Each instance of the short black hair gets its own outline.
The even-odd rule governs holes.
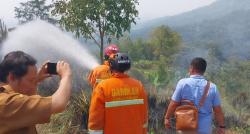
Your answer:
[[[7,82],[7,76],[11,73],[13,74],[15,78],[20,78],[24,76],[27,72],[28,70],[28,66],[31,66],[36,65],[37,61],[31,56],[21,51],[15,51],[11,52],[6,55],[3,60],[0,64],[0,81],[3,82]]]
[[[191,66],[199,73],[203,73],[201,74],[205,73],[207,65],[207,64],[206,60],[200,57],[197,57],[193,59],[191,63]]]

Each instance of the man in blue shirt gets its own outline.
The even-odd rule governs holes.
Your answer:
[[[189,78],[181,79],[178,83],[176,87],[176,89],[172,97],[172,99],[168,107],[165,117],[165,124],[166,128],[170,128],[170,118],[172,114],[173,114],[175,110],[180,104],[181,100],[185,99],[190,101],[194,103],[194,104],[198,109],[199,103],[204,93],[205,87],[206,86],[208,81],[204,78],[203,74],[205,73],[207,64],[205,60],[202,58],[194,58],[191,63],[189,70],[190,77]],[[208,92],[207,96],[204,103],[202,107],[199,108],[198,115],[198,128],[197,133],[200,134],[211,134],[212,132],[212,114],[214,111],[216,121],[218,122],[219,127],[217,132],[220,134],[225,134],[224,115],[222,111],[220,96],[219,92],[215,84],[211,83]]]

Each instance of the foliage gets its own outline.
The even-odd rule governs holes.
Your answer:
[[[201,50],[202,56],[207,60],[208,64],[207,74],[206,72],[205,77],[215,83],[221,95],[222,105],[225,115],[225,121],[227,128],[227,133],[238,134],[248,134],[250,130],[250,115],[248,111],[250,110],[250,98],[249,96],[250,92],[249,88],[250,70],[250,62],[245,60],[236,60],[230,57],[224,57],[222,50],[217,43],[209,42],[203,45],[197,44],[192,45],[196,47],[182,47],[181,37],[177,33],[166,27],[161,27],[152,31],[158,31],[147,40],[140,39],[132,40],[128,37],[125,37],[119,40],[121,50],[129,53],[133,60],[133,64],[129,74],[142,81],[148,93],[149,105],[149,133],[153,134],[170,133],[175,133],[175,129],[165,130],[163,122],[165,112],[176,84],[179,79],[187,76],[187,68],[190,61],[196,55],[193,53],[195,49]],[[77,126],[88,119],[84,118],[80,122],[78,117],[82,117],[80,110],[88,110],[88,103],[84,103],[90,99],[81,100],[83,95],[77,95],[80,101],[71,101],[71,105],[69,105],[67,112],[63,114],[60,114],[54,117],[51,124],[52,128],[57,128],[57,132],[72,133],[82,132],[82,127]],[[178,61],[182,59],[188,60],[180,65]],[[76,84],[82,82],[78,80]],[[64,120],[70,120],[67,122]],[[85,112],[81,112],[83,113],[88,114]]]
[[[88,117],[89,101],[89,97],[82,89],[82,91],[78,93],[74,93],[71,98],[70,102],[67,107],[65,111],[63,113],[57,114],[51,117],[51,122],[47,124],[41,125],[38,126],[38,129],[39,133],[44,134],[50,133],[61,134],[86,134],[87,132],[87,121]]]
[[[188,46],[182,47],[181,45],[173,45],[173,43],[169,46],[165,48],[161,46],[161,42],[166,42],[171,41],[173,37],[178,37],[178,35],[174,36],[167,36],[163,37],[164,34],[167,35],[163,27],[159,27],[152,31],[157,31],[160,33],[155,33],[146,41],[142,39],[132,40],[127,37],[120,40],[121,48],[123,51],[127,51],[131,56],[133,60],[133,67],[130,73],[137,78],[144,81],[143,82],[146,88],[150,92],[149,99],[149,110],[150,117],[149,121],[150,132],[153,133],[161,132],[163,128],[163,119],[162,121],[164,111],[172,94],[175,85],[178,80],[186,76],[188,65],[192,58],[201,55],[207,60],[208,66],[206,76],[208,79],[215,83],[220,91],[223,102],[222,105],[225,112],[226,126],[234,133],[249,133],[250,117],[249,112],[250,108],[249,104],[250,100],[249,96],[250,92],[249,87],[250,72],[249,70],[250,62],[242,60],[236,60],[230,57],[226,57],[222,52],[223,50],[216,42],[208,42],[205,44],[192,44],[193,48]],[[181,42],[181,40],[176,40],[175,43],[177,44]],[[160,105],[161,99],[165,106]],[[166,97],[161,98],[162,95]],[[144,58],[149,57],[151,58]]]
[[[173,31],[168,27],[164,26],[161,26],[154,29],[149,40],[145,41],[141,39],[137,39],[136,41],[133,41],[126,37],[121,39],[119,43],[120,45],[120,49],[123,51],[128,52],[131,57],[132,60],[133,58],[133,68],[131,72],[132,76],[134,71],[141,73],[141,74],[145,79],[146,77],[147,82],[151,83],[156,89],[163,88],[168,84],[166,83],[170,83],[176,80],[177,79],[173,79],[175,74],[174,73],[175,69],[171,66],[172,63],[175,58],[175,54],[180,50],[181,42],[181,38],[179,34]]]
[[[53,6],[54,5],[48,4],[47,6],[46,1],[47,0],[30,0],[26,2],[21,2],[19,7],[15,7],[15,16],[19,21],[21,23],[25,23],[29,21],[36,20],[34,19],[39,19],[47,21],[53,24],[57,23],[55,19],[51,17],[50,12]]]
[[[54,14],[59,15],[60,19],[60,23],[65,27],[67,31],[70,31],[75,33],[77,37],[83,36],[88,39],[93,39],[100,48],[100,59],[103,60],[103,48],[105,39],[108,40],[108,38],[116,37],[118,38],[122,36],[125,31],[129,31],[131,27],[131,23],[136,23],[134,19],[138,16],[138,12],[135,5],[138,5],[138,0],[79,0],[57,0],[55,3],[55,8],[53,11]]]
[[[7,38],[8,32],[7,28],[4,22],[0,19],[0,44]]]

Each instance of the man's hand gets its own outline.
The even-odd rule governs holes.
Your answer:
[[[70,67],[69,64],[63,61],[58,61],[57,64],[57,71],[58,75],[62,78],[67,77],[71,77],[72,76],[72,72]]]
[[[45,62],[44,62],[38,72],[37,79],[37,81],[38,83],[51,76],[51,75],[47,73],[47,65],[48,61],[47,61]]]
[[[219,126],[225,126],[224,121],[224,114],[223,114],[221,106],[216,106],[214,107],[213,108],[213,109],[216,121],[218,122]],[[225,128],[223,128],[219,127],[217,130],[217,134],[225,134]]]
[[[167,110],[166,112],[165,119],[164,123],[166,128],[171,128],[170,122],[170,118],[171,116],[174,112],[178,105],[179,107],[180,103],[178,102],[174,102],[176,101],[171,100]]]
[[[218,128],[216,134],[225,134],[225,128]]]
[[[51,109],[52,113],[58,113],[63,111],[68,103],[71,94],[72,84],[72,74],[71,69],[69,64],[63,61],[58,61],[57,64],[57,72],[58,74],[61,78],[58,90],[52,95],[52,104]]]
[[[166,118],[165,119],[164,123],[166,128],[169,129],[171,128],[170,119]]]

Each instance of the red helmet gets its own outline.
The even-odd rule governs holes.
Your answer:
[[[111,54],[115,54],[119,52],[119,49],[117,45],[113,44],[109,45],[109,46],[105,48],[104,53],[105,55],[110,56]]]

